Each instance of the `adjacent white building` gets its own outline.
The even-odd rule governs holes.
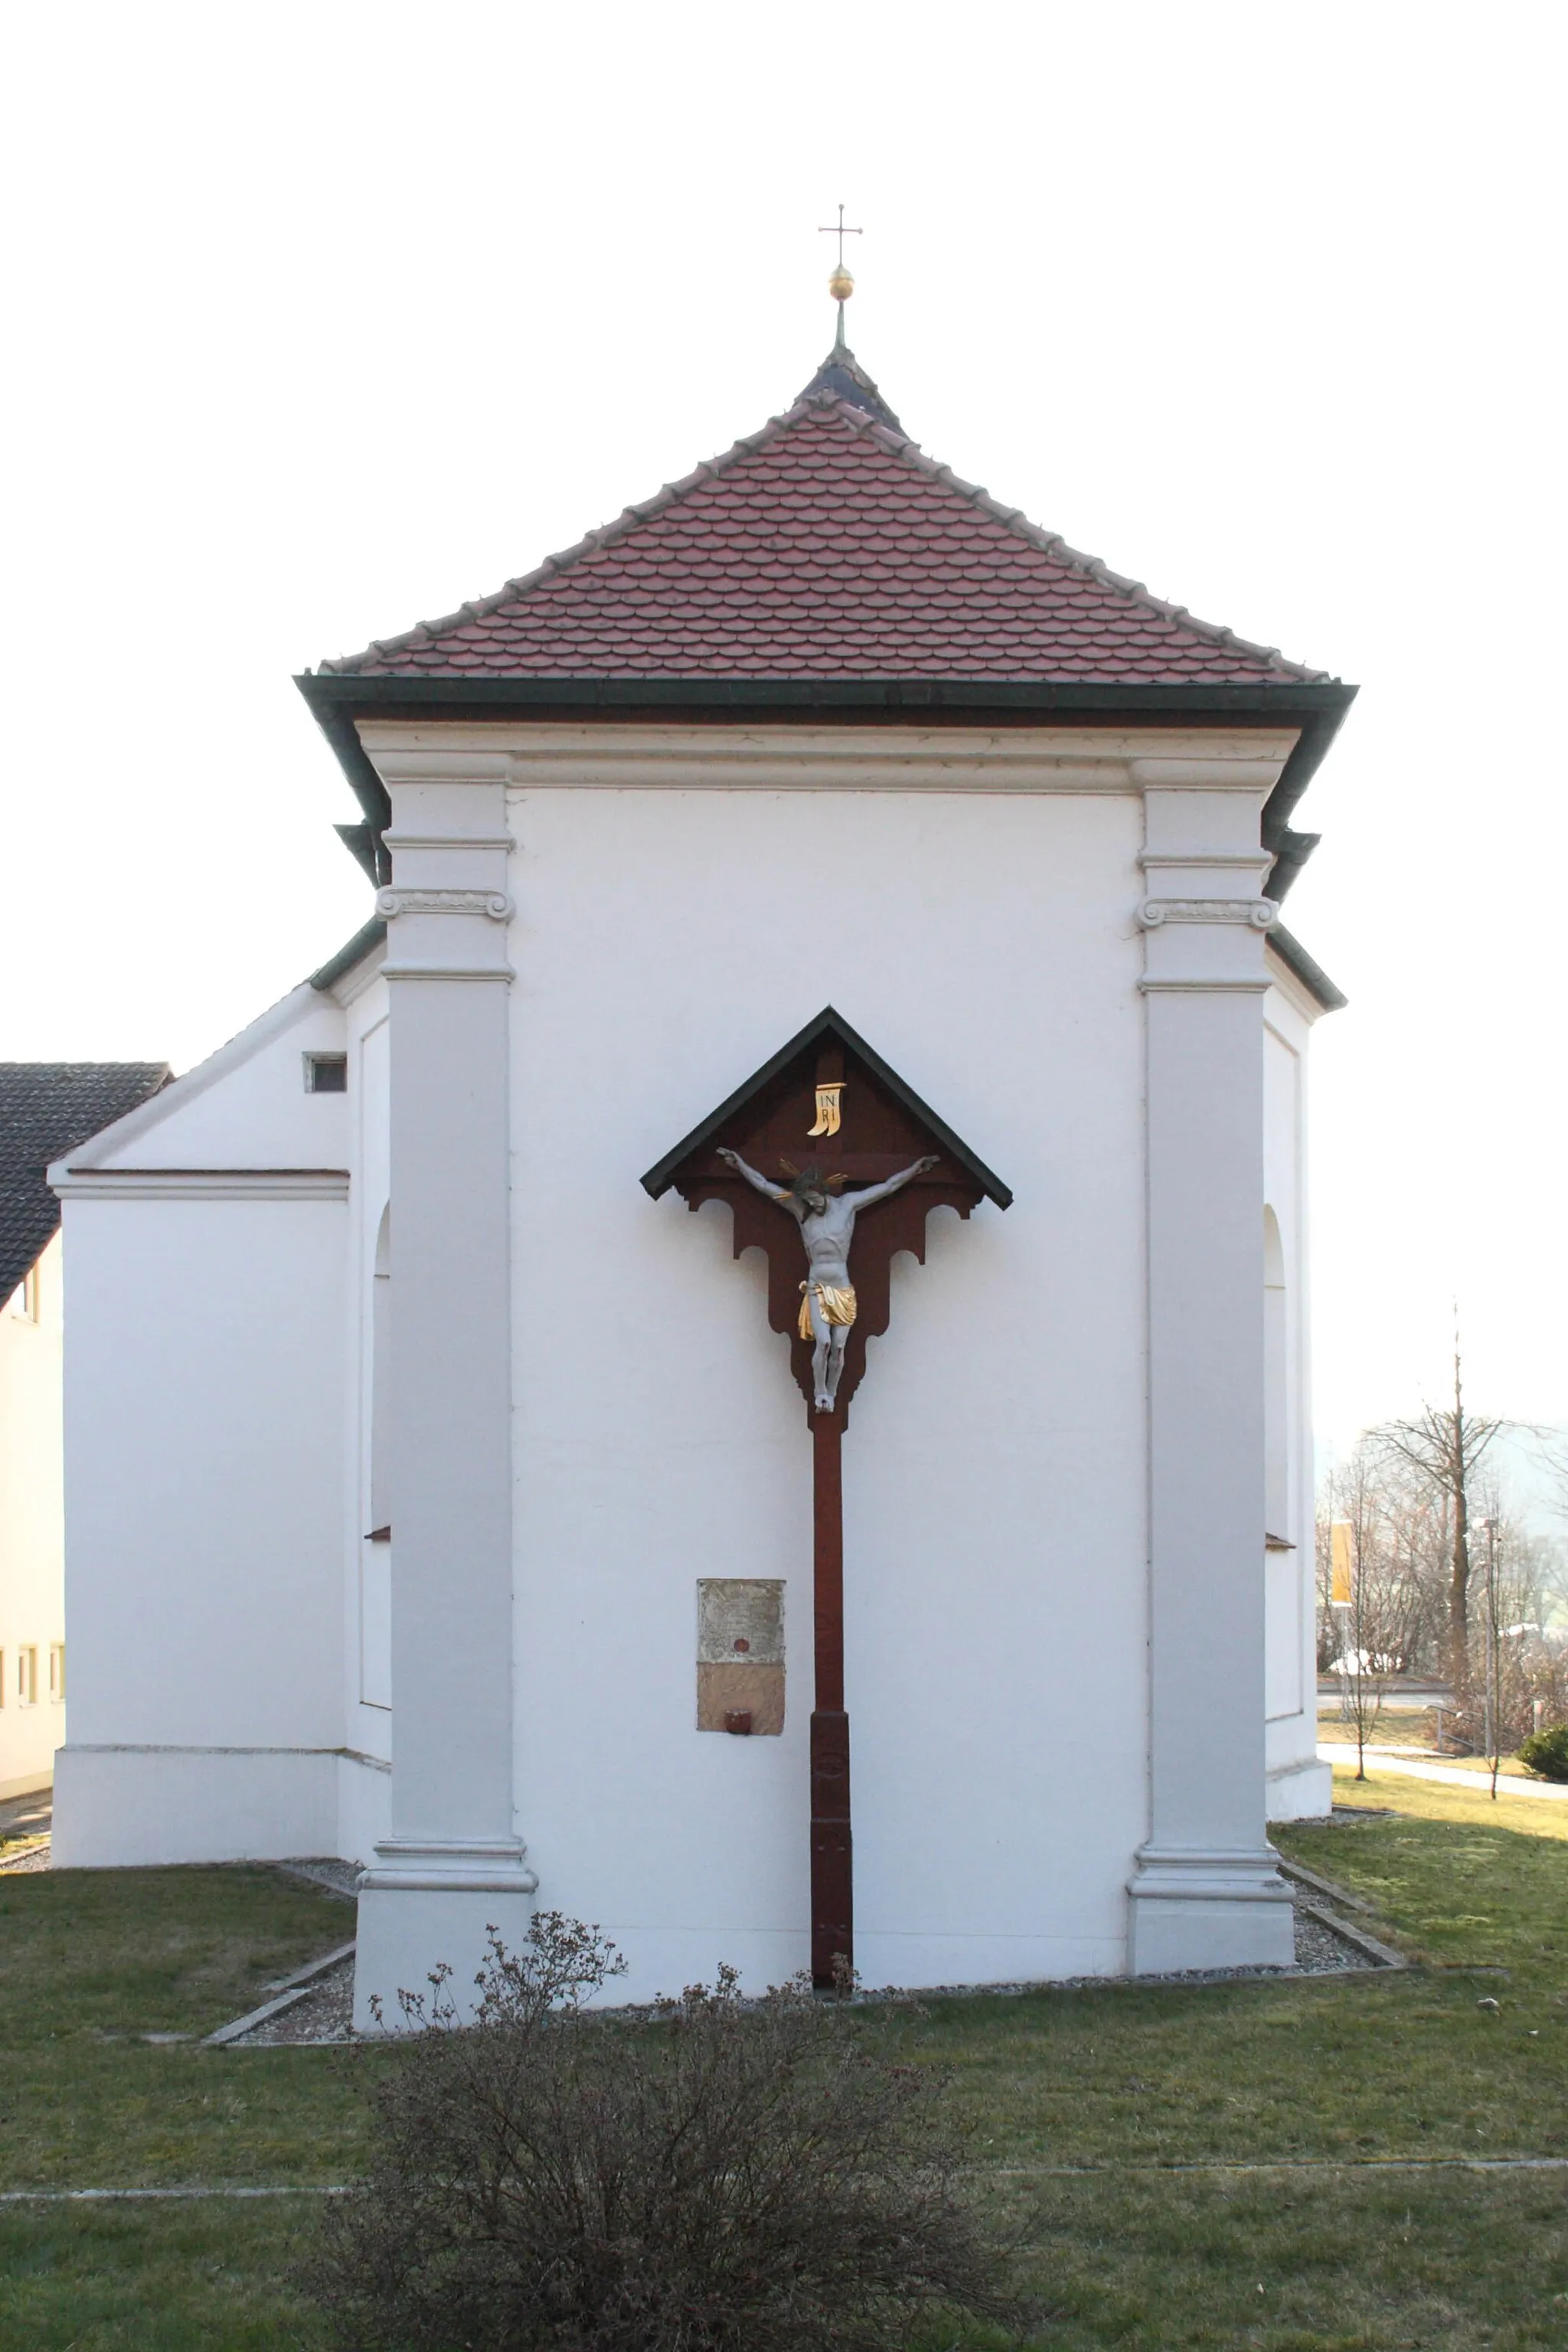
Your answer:
[[[754,1253],[733,1262],[729,1210],[646,1196],[641,1173],[830,1001],[1012,1186],[1012,1207],[931,1216],[924,1267],[905,1257],[844,1445],[847,1683],[855,1736],[857,1960],[868,1982],[979,1982],[1288,1959],[1291,1920],[1264,1822],[1327,1809],[1316,1748],[1304,1174],[1308,1035],[1338,994],[1278,921],[1279,900],[1310,843],[1289,820],[1353,691],[1161,604],[926,460],[842,349],[782,419],[500,594],[300,681],[363,806],[352,843],[378,882],[374,918],[340,955],[216,1055],[56,1164],[71,1300],[66,1380],[72,1736],[59,1761],[55,1851],[62,1865],[335,1853],[362,1862],[358,2009],[447,1959],[466,1975],[489,1923],[516,1943],[535,1903],[598,1921],[628,1955],[635,1997],[737,1963],[757,1983],[803,1965],[807,1936],[805,1724],[811,1703],[811,1448]],[[785,1704],[777,1738],[698,1729],[699,1584],[720,1578],[783,1585]]]
[[[65,1738],[68,1656],[65,1639],[62,1423],[63,1289],[59,1207],[45,1178],[47,1162],[167,1081],[166,1065],[0,1064],[0,1801],[50,1786],[56,1749]]]

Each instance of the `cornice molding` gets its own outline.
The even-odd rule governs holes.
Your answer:
[[[1136,793],[1146,789],[1236,791],[1262,797],[1274,786],[1298,737],[1296,728],[1013,728],[816,726],[669,726],[362,719],[358,736],[384,787],[504,783],[508,788],[926,791],[1012,793]],[[459,846],[445,837],[428,845]]]
[[[485,966],[409,962],[396,965],[387,964],[383,967],[383,975],[388,982],[427,981],[432,982],[510,983],[516,977],[515,969],[507,963]]]
[[[509,835],[433,834],[415,831],[387,829],[382,836],[385,845],[392,850],[498,850],[510,853],[515,845]]]
[[[1265,873],[1273,862],[1272,853],[1260,848],[1258,852],[1224,853],[1202,851],[1171,852],[1140,851],[1135,863],[1143,870],[1249,870]]]
[[[351,1174],[345,1170],[110,1169],[68,1169],[58,1172],[54,1188],[62,1199],[147,1199],[347,1202]]]
[[[1140,992],[1146,994],[1160,993],[1248,994],[1260,996],[1267,993],[1272,984],[1268,978],[1186,977],[1143,977],[1137,983]]]

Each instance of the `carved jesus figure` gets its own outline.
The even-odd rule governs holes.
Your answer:
[[[822,1176],[814,1166],[793,1177],[788,1186],[776,1184],[754,1170],[732,1150],[721,1148],[718,1154],[754,1188],[795,1216],[800,1224],[808,1266],[808,1278],[803,1283],[799,1336],[813,1342],[813,1376],[816,1411],[833,1412],[849,1330],[856,1318],[856,1297],[848,1276],[847,1260],[857,1216],[861,1209],[891,1196],[915,1177],[937,1164],[938,1155],[927,1155],[882,1182],[840,1196],[835,1189],[844,1179]]]

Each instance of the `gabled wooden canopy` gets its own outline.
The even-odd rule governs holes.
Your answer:
[[[792,1341],[792,1371],[812,1409],[811,1343],[800,1339],[797,1324],[806,1263],[801,1232],[792,1214],[754,1190],[718,1156],[721,1146],[735,1150],[774,1183],[815,1161],[825,1178],[841,1176],[849,1191],[884,1181],[931,1152],[937,1163],[858,1218],[848,1261],[859,1309],[847,1343],[834,1421],[842,1429],[848,1402],[865,1370],[867,1339],[886,1332],[890,1314],[890,1259],[902,1249],[924,1262],[926,1214],[933,1206],[952,1206],[965,1219],[984,1198],[1005,1210],[1013,1198],[1009,1189],[834,1009],[827,1006],[642,1178],[643,1186],[656,1199],[674,1186],[693,1211],[711,1198],[728,1201],[734,1218],[734,1255],[760,1246],[769,1260],[769,1325]],[[819,1085],[837,1083],[842,1128],[833,1136],[813,1139]]]
[[[816,1050],[837,1045],[856,1060],[921,1129],[927,1140],[915,1149],[937,1149],[972,1179],[979,1192],[1005,1210],[1012,1203],[1012,1192],[829,1004],[641,1178],[645,1189],[656,1199],[679,1181],[683,1163],[721,1142],[744,1150],[726,1130],[766,1094],[787,1091],[795,1063],[811,1063],[802,1075],[816,1082]],[[840,1169],[852,1179],[869,1182],[893,1171],[890,1168],[854,1169],[831,1140],[819,1147],[801,1139],[797,1160],[821,1157],[825,1169]],[[763,1167],[761,1171],[777,1179],[776,1167]],[[853,1117],[853,1098],[847,1097],[846,1109]]]

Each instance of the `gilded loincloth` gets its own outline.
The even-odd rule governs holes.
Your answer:
[[[857,1314],[857,1299],[853,1286],[835,1286],[824,1283],[804,1282],[800,1285],[803,1295],[797,1330],[801,1339],[811,1342],[816,1337],[810,1312],[810,1299],[815,1295],[824,1321],[829,1327],[848,1327],[854,1324]]]

